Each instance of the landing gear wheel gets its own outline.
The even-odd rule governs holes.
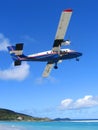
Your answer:
[[[76,61],[79,61],[79,58],[76,58]]]
[[[54,66],[54,69],[58,69],[58,67],[56,66]]]

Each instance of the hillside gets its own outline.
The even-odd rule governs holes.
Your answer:
[[[57,118],[53,119],[53,121],[70,121],[72,119],[68,118]]]
[[[50,119],[48,118],[39,118],[30,116],[25,114],[19,113],[6,109],[0,109],[0,120],[9,120],[22,121],[50,121]]]

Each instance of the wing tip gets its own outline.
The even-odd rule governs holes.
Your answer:
[[[74,10],[70,9],[65,9],[64,12],[72,12]]]

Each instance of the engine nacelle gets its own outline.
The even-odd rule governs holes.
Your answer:
[[[69,40],[65,40],[65,41],[60,44],[62,45],[70,45],[71,41]]]

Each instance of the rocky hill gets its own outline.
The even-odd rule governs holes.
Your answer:
[[[11,110],[5,109],[0,109],[0,120],[8,120],[21,121],[49,121],[52,119],[46,118],[39,118],[30,116],[25,114],[19,113],[16,112]]]
[[[72,119],[68,118],[57,118],[53,119],[53,121],[70,121]]]

